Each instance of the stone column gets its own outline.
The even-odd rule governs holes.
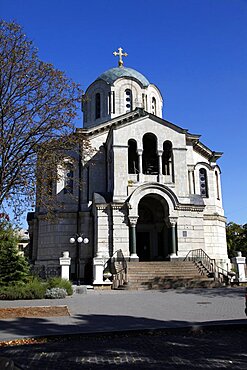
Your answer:
[[[138,181],[141,182],[143,181],[143,175],[142,162],[142,158],[143,150],[141,149],[137,149],[138,159],[139,170]]]
[[[191,194],[195,194],[195,190],[194,177],[194,166],[189,165],[188,168],[188,175],[189,189],[189,193]]]
[[[177,219],[175,218],[170,218],[169,220],[170,222],[171,232],[172,236],[171,234],[172,251],[169,257],[170,257],[170,260],[176,259],[178,258],[176,248],[176,227]]]
[[[158,182],[162,182],[162,158],[163,150],[157,150],[157,151],[159,166],[158,173],[159,171],[158,176]]]
[[[232,263],[236,265],[237,267],[238,277],[238,281],[241,282],[247,282],[247,278],[245,274],[245,270],[246,258],[244,257],[242,257],[242,253],[241,252],[237,252],[237,257],[232,258]]]
[[[139,257],[137,256],[136,249],[136,231],[137,217],[131,217],[129,218],[130,228],[130,260],[133,261],[139,261]]]
[[[63,252],[63,256],[59,258],[59,260],[61,268],[61,278],[64,279],[69,280],[70,270],[71,258],[69,257],[69,253],[70,252],[67,251]]]

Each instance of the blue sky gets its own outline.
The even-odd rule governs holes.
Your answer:
[[[55,67],[62,70],[85,90],[101,73],[117,64],[117,59],[111,53],[120,46],[129,54],[125,61],[125,66],[131,67],[141,72],[162,91],[164,101],[164,118],[194,133],[202,135],[201,141],[215,151],[223,151],[224,155],[218,162],[221,168],[224,206],[227,219],[242,224],[247,222],[247,168],[246,164],[247,156],[247,0],[127,0],[123,1],[109,0],[95,0],[91,2],[84,0],[1,0],[0,9],[1,19],[14,20],[22,25],[25,32],[39,50],[39,56],[42,60],[53,63]]]

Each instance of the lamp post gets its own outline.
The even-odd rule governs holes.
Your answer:
[[[77,281],[77,285],[80,285],[80,246],[83,242],[83,244],[87,244],[89,243],[89,239],[85,237],[85,239],[82,234],[76,234],[75,236],[70,238],[69,240],[70,244],[72,244],[76,243],[76,269]]]

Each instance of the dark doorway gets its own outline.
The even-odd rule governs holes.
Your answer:
[[[149,261],[150,259],[150,233],[148,232],[138,232],[137,235],[137,254],[139,258],[139,261]]]
[[[137,243],[137,254],[140,261],[152,261],[165,260],[169,253],[169,230],[166,225],[165,220],[169,214],[168,205],[166,201],[159,196],[155,194],[151,194],[143,197],[140,201],[138,207],[138,213],[139,217],[138,219],[136,231]]]

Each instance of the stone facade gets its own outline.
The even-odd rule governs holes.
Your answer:
[[[36,264],[57,265],[63,251],[69,251],[72,258],[71,270],[72,278],[76,278],[76,264],[80,264],[80,278],[86,281],[94,274],[94,281],[98,284],[103,281],[102,268],[107,260],[117,251],[121,249],[126,259],[140,260],[161,260],[176,258],[184,258],[191,249],[202,249],[223,267],[229,262],[227,254],[225,224],[220,181],[220,168],[216,162],[222,154],[211,150],[201,143],[198,135],[193,135],[186,130],[162,119],[163,99],[157,87],[149,83],[147,79],[137,71],[119,66],[105,72],[89,86],[84,98],[84,128],[76,130],[78,135],[84,134],[91,145],[92,149],[82,160],[75,154],[70,154],[73,158],[73,179],[80,178],[84,181],[80,196],[80,206],[75,198],[63,191],[65,185],[62,177],[53,189],[63,206],[63,211],[58,211],[58,217],[55,223],[48,223],[40,210],[29,216],[29,221],[33,250],[33,260]],[[82,234],[89,239],[89,244],[77,247],[69,244],[69,238],[77,234]],[[77,181],[72,181],[71,193],[78,194]],[[64,170],[62,165],[59,170]]]

